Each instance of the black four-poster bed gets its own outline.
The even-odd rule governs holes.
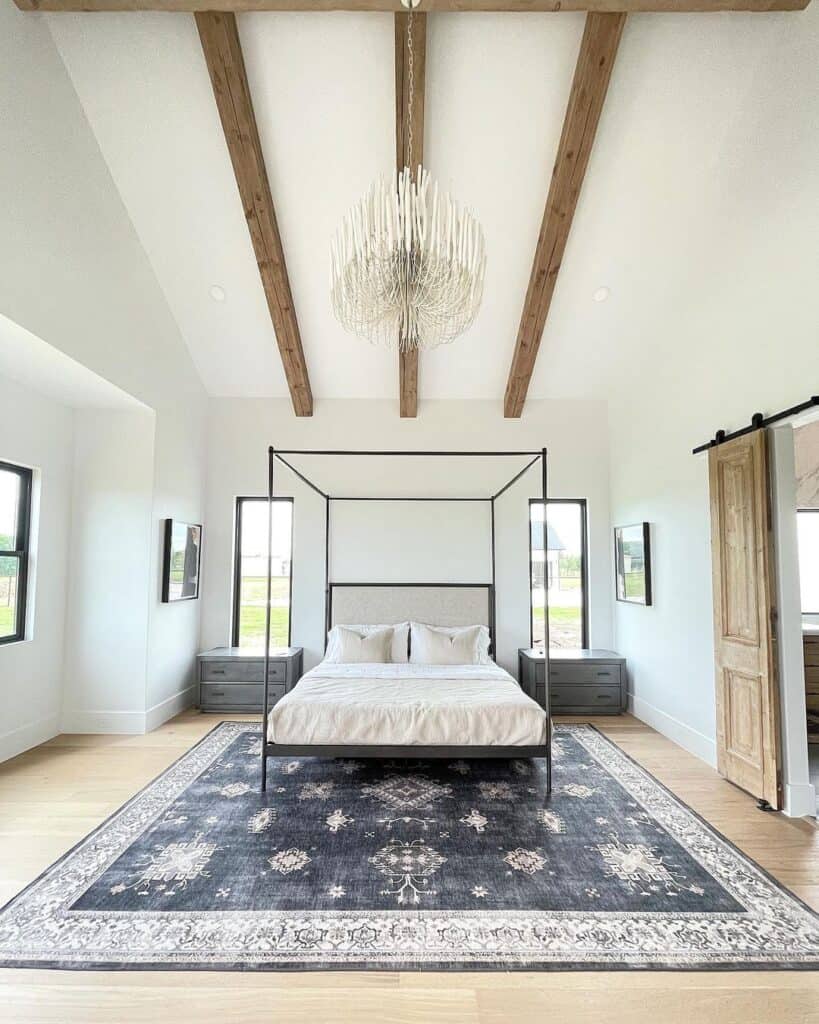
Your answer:
[[[545,510],[542,523],[544,559],[547,552],[547,528],[545,511],[548,486],[546,448],[536,451],[409,451],[276,449],[268,448],[268,541],[264,670],[264,694],[261,749],[261,790],[266,790],[267,758],[273,756],[296,756],[368,758],[451,758],[455,759],[544,757],[546,761],[547,794],[551,792],[551,721],[547,721],[544,742],[531,745],[453,745],[339,744],[276,743],[268,739],[269,703],[274,467],[277,460],[325,501],[324,599],[325,603],[324,625],[325,643],[332,624],[334,593],[344,588],[410,590],[414,588],[485,592],[492,656],[496,657],[496,591],[495,502],[534,467],[540,465],[540,488]],[[445,584],[393,583],[356,584],[330,581],[330,532],[331,510],[333,501],[432,502],[488,502],[490,509],[491,581],[487,583],[449,583]],[[484,460],[500,458],[528,458],[527,463],[497,491],[485,496],[335,496],[324,490],[293,465],[289,459],[308,456],[414,458],[475,458]],[[544,654],[548,679],[549,640],[548,627],[548,584],[544,566]]]

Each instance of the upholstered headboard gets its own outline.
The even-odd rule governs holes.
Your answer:
[[[387,584],[331,583],[330,588],[328,617],[330,626],[338,624],[390,624],[410,620],[444,626],[462,626],[481,624],[488,626],[494,650],[494,631],[492,589],[491,584]]]

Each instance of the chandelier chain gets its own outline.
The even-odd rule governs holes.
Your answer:
[[[412,28],[413,16],[413,9],[410,5],[407,23],[408,80],[408,88],[409,92],[407,104],[408,118],[408,147],[405,160],[405,164],[412,170],[413,152],[413,107],[414,85],[414,54]]]

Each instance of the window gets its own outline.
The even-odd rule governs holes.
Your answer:
[[[239,497],[237,501],[234,563],[234,598],[232,644],[241,647],[263,646],[264,642],[265,611],[267,576],[267,539],[268,531],[267,498]],[[292,566],[292,524],[293,498],[276,498],[273,502],[273,524],[270,643],[275,647],[289,646],[291,625]]]
[[[819,509],[804,509],[797,512],[798,547],[801,600],[801,607],[803,614],[819,614]]]
[[[27,578],[28,580],[30,516],[32,476],[31,470],[0,461],[0,644],[23,640],[25,633]]]
[[[530,629],[532,646],[543,646],[545,631],[545,595],[548,588],[550,646],[554,648],[579,648],[587,646],[587,553],[586,499],[547,499],[547,552],[543,553],[543,501],[532,499],[530,503]]]

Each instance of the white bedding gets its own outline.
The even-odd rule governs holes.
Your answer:
[[[497,665],[338,664],[323,662],[304,676],[271,710],[268,723],[268,741],[280,744],[375,745],[524,746],[545,744],[548,718],[537,703],[524,694],[513,678]]]

